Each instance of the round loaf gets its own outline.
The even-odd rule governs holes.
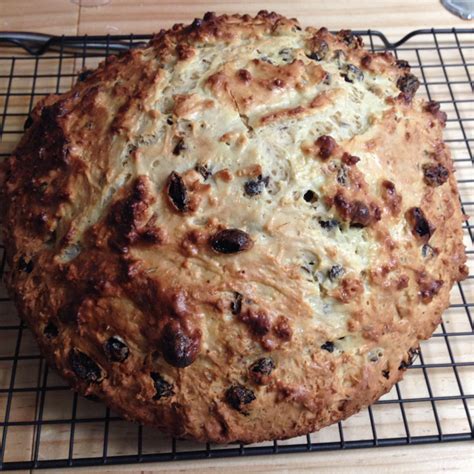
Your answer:
[[[348,29],[333,35],[325,29],[301,28],[297,21],[263,11],[255,17],[206,14],[203,19],[158,33],[148,45],[105,60],[95,71],[85,72],[69,92],[40,100],[25,125],[27,131],[12,155],[2,164],[1,195],[5,242],[10,270],[6,281],[21,316],[34,333],[46,359],[79,393],[97,397],[128,419],[155,426],[175,436],[213,442],[251,442],[302,435],[341,420],[378,399],[400,380],[422,339],[428,338],[441,320],[452,285],[466,275],[459,200],[450,154],[441,137],[446,117],[437,104],[414,97],[419,84],[406,61],[396,61],[391,53],[369,53]]]

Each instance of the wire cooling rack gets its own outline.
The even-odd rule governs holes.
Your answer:
[[[453,288],[450,307],[444,314],[443,321],[432,338],[422,343],[419,357],[407,371],[404,380],[372,406],[347,420],[304,437],[245,446],[236,444],[224,446],[197,443],[169,438],[153,430],[122,420],[102,404],[90,401],[71,392],[62,380],[46,366],[29,331],[18,321],[14,307],[4,288],[0,288],[0,469],[20,469],[148,462],[330,450],[443,442],[473,439],[474,377],[474,335],[472,313],[474,305],[474,251],[473,226],[468,219],[463,226],[471,276]],[[23,132],[23,123],[35,102],[47,94],[68,90],[84,68],[93,67],[108,54],[135,46],[151,36],[63,37],[0,33],[0,158],[8,155]],[[462,204],[465,214],[474,212],[474,163],[472,150],[474,117],[473,77],[474,73],[474,29],[430,30],[414,31],[393,45],[382,33],[370,30],[357,32],[373,50],[389,49],[408,61],[423,85],[418,92],[440,102],[448,115],[445,137],[451,148],[456,168]],[[0,275],[6,271],[4,248],[0,247]]]

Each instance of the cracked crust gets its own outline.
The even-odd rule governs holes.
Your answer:
[[[157,35],[147,46],[107,60],[65,94],[49,96],[36,105],[23,140],[2,166],[2,209],[9,268],[7,284],[22,317],[34,332],[44,355],[77,392],[98,397],[127,418],[155,426],[176,436],[219,442],[250,442],[301,435],[345,418],[376,400],[401,378],[420,340],[428,338],[440,321],[452,284],[466,275],[461,226],[462,217],[450,154],[441,137],[445,118],[438,105],[414,98],[418,83],[406,64],[387,53],[368,53],[347,29],[333,36],[326,29],[300,28],[298,22],[264,11],[254,17],[207,14],[189,26],[178,25]]]

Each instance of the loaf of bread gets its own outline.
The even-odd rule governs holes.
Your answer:
[[[105,60],[95,71],[85,71],[70,92],[41,99],[27,121],[25,135],[1,169],[1,203],[9,268],[7,284],[21,317],[32,330],[46,359],[79,393],[97,397],[126,418],[154,426],[175,436],[213,442],[247,442],[286,438],[311,432],[347,417],[378,399],[400,380],[422,340],[429,337],[439,323],[453,284],[466,276],[459,198],[449,151],[441,138],[446,117],[437,104],[414,97],[420,84],[407,63],[386,52],[370,53],[348,29],[333,35],[325,29],[301,28],[296,20],[263,11],[256,16],[208,14],[188,26],[177,25],[156,35],[148,45]]]

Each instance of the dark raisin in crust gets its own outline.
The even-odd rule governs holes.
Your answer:
[[[244,184],[244,191],[246,196],[252,197],[261,194],[264,188],[268,185],[269,181],[269,177],[262,177],[262,175],[258,175],[257,179],[249,180]]]
[[[419,348],[412,348],[407,352],[407,357],[402,360],[399,367],[399,370],[404,370],[410,366],[412,365],[419,355],[420,351]]]
[[[317,47],[306,56],[311,59],[316,61],[320,61],[324,59],[326,57],[329,50],[329,47],[326,41],[322,40],[315,46]]]
[[[319,223],[322,228],[327,230],[331,230],[339,226],[340,224],[340,222],[338,220],[334,219],[330,219],[328,220],[319,220]]]
[[[198,355],[199,351],[200,336],[192,337],[184,332],[178,322],[174,321],[165,325],[161,339],[161,346],[164,359],[171,365],[178,368],[183,368],[192,364]]]
[[[319,146],[319,156],[324,160],[328,159],[332,154],[336,148],[336,144],[335,140],[331,137],[326,135],[321,135],[316,141],[316,145]]]
[[[447,168],[440,164],[427,164],[423,166],[424,181],[427,184],[434,187],[439,186],[445,183],[449,178],[449,172]]]
[[[427,243],[433,234],[435,229],[429,222],[426,217],[422,209],[418,207],[413,207],[408,210],[406,214],[407,220],[411,227],[412,233],[421,240],[425,243]]]
[[[239,411],[243,411],[244,406],[249,404],[255,400],[256,398],[253,391],[239,384],[232,385],[226,392],[225,397],[228,404],[234,409]]]
[[[344,275],[345,271],[345,270],[341,265],[337,264],[333,266],[332,266],[328,272],[328,275],[329,279],[333,281],[339,278]]]
[[[89,356],[82,352],[77,349],[73,349],[70,353],[69,359],[71,368],[78,377],[82,380],[89,383],[97,383],[101,381],[105,377],[101,369],[96,362],[93,361]]]
[[[409,96],[413,96],[416,92],[420,85],[419,81],[418,81],[417,77],[411,74],[407,74],[400,77],[397,82],[397,86],[401,91]]]
[[[44,335],[49,338],[51,339],[57,337],[59,333],[57,326],[53,323],[52,322],[48,322],[44,329]]]
[[[322,349],[328,352],[332,353],[334,350],[334,343],[330,341],[326,341],[325,343],[321,345],[321,349]]]
[[[347,64],[344,69],[344,72],[340,74],[344,79],[346,82],[353,83],[357,81],[359,81],[359,82],[364,80],[364,74],[359,68],[352,64]]]
[[[197,164],[195,168],[195,169],[203,178],[205,182],[210,176],[212,176],[212,173],[209,168],[208,165],[204,164]]]
[[[173,396],[174,392],[172,384],[168,383],[161,375],[153,371],[150,375],[153,381],[156,392],[153,398],[155,400],[159,400],[162,398],[167,398]]]
[[[92,70],[86,69],[78,74],[78,78],[77,81],[79,82],[83,82],[93,74],[95,72]]]
[[[181,154],[181,152],[185,150],[186,148],[186,146],[183,139],[179,139],[173,150],[173,154],[177,156]]]
[[[111,336],[107,341],[104,346],[105,352],[109,360],[113,362],[122,362],[126,360],[129,354],[129,349],[127,345],[123,340],[123,339],[118,336]]]
[[[276,367],[274,362],[272,358],[268,357],[263,358],[259,359],[251,365],[250,370],[250,374],[253,381],[260,385],[266,385],[270,380],[270,376]]]
[[[30,128],[33,124],[33,120],[31,116],[29,114],[24,123],[23,128],[25,131]]]
[[[188,196],[186,187],[182,178],[179,174],[173,171],[170,175],[168,179],[168,184],[167,191],[170,201],[175,209],[181,212],[185,212],[188,211]]]
[[[211,237],[210,242],[211,246],[217,253],[230,254],[248,250],[253,246],[253,242],[247,233],[238,229],[224,229],[216,233]]]
[[[242,309],[242,305],[243,295],[237,292],[234,292],[234,299],[231,303],[231,310],[232,314],[236,315],[240,314],[240,313]]]
[[[34,264],[32,260],[28,260],[23,256],[21,256],[18,261],[18,269],[23,272],[28,273],[28,274],[32,272],[34,268]]]

